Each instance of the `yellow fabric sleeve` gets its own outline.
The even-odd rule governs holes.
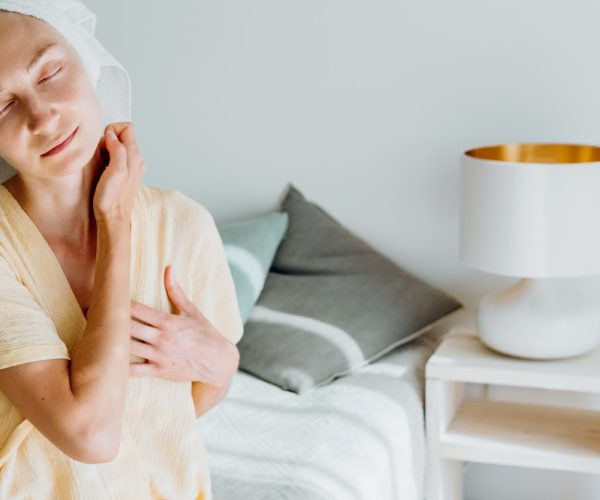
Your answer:
[[[4,258],[0,257],[0,369],[24,363],[48,359],[70,359],[67,347],[60,337],[54,324],[49,316],[32,296],[28,289],[24,286]]]
[[[179,192],[183,204],[187,206],[189,216],[184,219],[189,224],[190,266],[192,270],[191,279],[191,299],[217,330],[231,342],[237,345],[243,334],[243,325],[233,278],[227,260],[223,244],[212,214],[202,205]]]

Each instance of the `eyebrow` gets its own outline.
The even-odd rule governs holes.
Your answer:
[[[27,72],[29,73],[34,66],[38,63],[40,59],[44,56],[46,52],[55,46],[59,45],[55,42],[51,42],[37,51],[33,58],[27,67]]]
[[[32,69],[49,50],[54,47],[60,45],[55,42],[51,42],[41,48],[37,51],[28,65],[26,69],[29,74]],[[0,88],[0,92],[4,92],[1,86]]]

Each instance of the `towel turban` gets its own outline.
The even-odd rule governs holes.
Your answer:
[[[63,37],[79,55],[89,80],[94,88],[102,110],[104,126],[116,121],[131,121],[131,83],[128,73],[122,65],[99,41],[95,36],[96,18],[95,14],[79,0],[0,0],[0,11],[4,10],[32,16],[47,23],[60,33]],[[17,171],[0,157],[0,183],[10,177]]]

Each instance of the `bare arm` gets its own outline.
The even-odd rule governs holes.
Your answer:
[[[126,385],[128,378],[130,335],[130,224],[128,220],[113,222],[99,222],[98,227],[96,273],[86,329],[72,356],[70,368],[70,385],[76,404],[86,409],[88,422],[86,442],[94,443],[110,455],[118,451],[124,409]]]
[[[197,418],[203,415],[222,401],[226,396],[231,386],[232,381],[238,370],[240,361],[240,354],[238,348],[233,344],[235,348],[232,352],[234,363],[229,377],[223,385],[215,385],[196,380],[192,382],[192,396],[194,404],[196,416]]]
[[[98,181],[94,196],[94,211],[97,228],[96,276],[88,316],[88,324],[71,358],[70,375],[70,387],[77,405],[82,408],[88,420],[86,442],[94,443],[110,457],[117,454],[120,442],[129,369],[131,314],[130,292],[131,226],[131,214],[140,179],[144,171],[144,166],[135,137],[133,125],[128,122],[108,128],[116,133],[105,137],[111,160],[107,168]]]
[[[226,396],[230,388],[234,374],[233,374],[223,386],[217,386],[196,381],[192,382],[192,395],[194,403],[195,411],[197,418],[203,415],[222,401]]]
[[[68,456],[84,463],[97,463],[112,460],[117,452],[123,413],[129,360],[129,319],[127,309],[130,305],[129,296],[129,270],[130,240],[129,223],[98,227],[97,260],[96,273],[87,326],[69,361],[65,359],[51,359],[20,364],[0,370],[0,389],[26,419]]]
[[[0,370],[0,389],[25,417],[51,441],[66,454],[77,460],[88,463],[111,461],[118,452],[122,428],[129,363],[131,314],[130,307],[131,210],[144,168],[135,139],[132,125],[127,122],[108,126],[117,132],[120,142],[115,138],[109,138],[107,146],[112,160],[98,181],[94,197],[94,210],[97,228],[96,272],[86,328],[71,355],[71,360],[55,359],[25,363]]]

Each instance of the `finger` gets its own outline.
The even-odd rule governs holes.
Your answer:
[[[125,122],[125,124],[119,134],[118,133],[119,140],[125,147],[127,151],[128,161],[128,166],[137,172],[139,169],[139,165],[142,160],[140,149],[136,136],[134,124],[130,122]]]
[[[165,325],[165,322],[171,315],[150,307],[134,300],[131,303],[131,313],[132,317],[139,319],[152,326],[154,326],[160,329]]]
[[[158,339],[160,334],[160,330],[148,325],[143,324],[132,319],[132,323],[130,329],[132,337],[143,341],[154,346],[158,346]]]
[[[127,166],[127,154],[125,146],[119,142],[117,137],[112,129],[107,130],[105,135],[106,147],[109,153],[110,158],[109,165],[114,165],[116,170],[120,170],[123,171]]]
[[[197,308],[187,297],[184,291],[176,279],[174,273],[172,265],[166,267],[165,276],[165,286],[169,297],[173,303],[176,309],[176,314],[180,314],[193,317],[195,314]]]
[[[124,121],[122,122],[113,122],[106,126],[105,130],[111,128],[112,128],[119,137],[124,130],[131,125],[132,122]]]
[[[155,376],[153,377],[159,376],[159,369],[157,365],[153,363],[143,363],[131,363],[129,366],[129,374],[132,376]]]
[[[151,345],[140,342],[134,339],[131,339],[130,344],[130,352],[138,357],[157,362],[160,360],[160,351]]]
[[[137,141],[134,123],[129,122],[121,131],[119,134],[119,140],[130,150],[135,153],[139,153],[139,145]]]

